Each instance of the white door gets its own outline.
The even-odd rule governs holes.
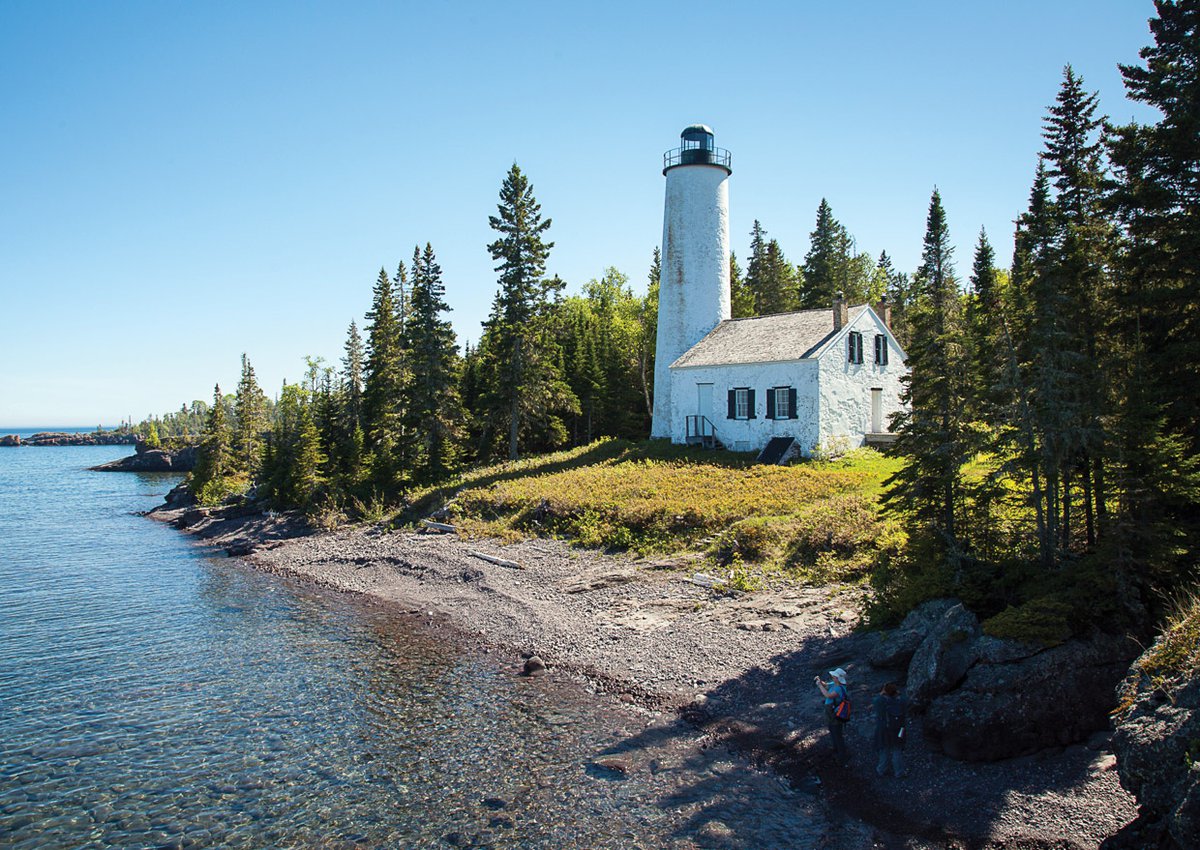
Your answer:
[[[884,433],[883,423],[882,404],[882,388],[871,388],[871,433],[876,434]]]
[[[712,397],[713,383],[697,383],[697,413],[701,418],[698,425],[699,433],[703,436],[711,436],[713,432],[712,419]]]

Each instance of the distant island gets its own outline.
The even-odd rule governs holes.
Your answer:
[[[135,445],[139,440],[139,435],[128,428],[109,431],[98,430],[91,432],[78,433],[72,432],[41,432],[25,437],[14,434],[0,436],[0,446],[6,447],[29,446],[83,446],[106,445]]]

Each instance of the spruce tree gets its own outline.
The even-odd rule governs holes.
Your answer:
[[[549,318],[552,301],[564,284],[559,279],[544,279],[546,261],[553,244],[543,238],[552,221],[543,218],[530,184],[515,162],[503,182],[497,215],[489,217],[489,225],[500,235],[488,247],[500,273],[499,286],[486,327],[491,368],[487,389],[492,423],[507,432],[507,454],[510,459],[519,458],[522,432],[549,445],[566,438],[560,415],[579,406],[563,378]]]
[[[837,292],[844,291],[840,263],[845,250],[846,229],[834,218],[831,208],[826,199],[822,198],[818,208],[814,230],[810,234],[810,249],[802,263],[803,287],[799,294],[799,306],[804,309],[812,309],[829,306]]]
[[[637,311],[639,328],[636,357],[639,381],[645,406],[645,419],[649,419],[653,412],[653,379],[655,364],[659,291],[661,272],[661,256],[659,247],[655,247],[649,272],[647,292]]]
[[[965,386],[963,338],[949,232],[939,192],[935,189],[931,197],[921,265],[916,274],[917,299],[911,313],[912,340],[907,352],[910,372],[902,398],[908,410],[897,415],[892,426],[899,432],[896,450],[907,462],[891,479],[886,501],[894,509],[907,510],[911,538],[928,548],[931,555],[956,568],[956,578],[961,583],[961,560],[968,546],[967,530],[959,524],[964,509],[962,467],[974,450],[964,417]]]
[[[1110,129],[1109,151],[1115,174],[1111,203],[1125,237],[1125,248],[1116,267],[1114,321],[1110,327],[1119,349],[1127,353],[1115,378],[1114,488],[1117,507],[1115,551],[1154,605],[1164,590],[1170,591],[1188,579],[1200,539],[1200,496],[1196,481],[1196,458],[1200,456],[1200,375],[1195,367],[1200,351],[1200,0],[1155,0],[1157,16],[1149,22],[1154,44],[1139,51],[1144,64],[1120,66],[1128,98],[1151,106],[1161,115],[1153,125],[1131,124]]]
[[[189,478],[189,486],[200,503],[208,505],[217,504],[233,489],[228,479],[234,472],[234,456],[232,442],[232,433],[228,420],[225,401],[218,384],[214,388],[213,404],[209,409],[203,431],[198,460]]]
[[[742,271],[737,261],[735,254],[731,252],[730,259],[731,318],[744,318],[756,315],[753,292],[743,276]]]
[[[404,346],[398,288],[403,286],[407,275],[401,263],[395,283],[381,267],[373,292],[372,308],[367,314],[367,346],[363,398],[363,426],[367,449],[373,457],[371,474],[375,484],[386,492],[393,491],[404,472],[399,455],[404,434],[402,398],[406,380]]]
[[[257,475],[261,464],[262,436],[269,426],[265,414],[266,399],[256,380],[254,369],[244,352],[241,363],[241,375],[237,389],[234,408],[236,426],[233,437],[233,446],[236,465],[253,479]]]
[[[411,306],[405,330],[411,375],[405,397],[406,431],[413,443],[412,469],[416,481],[431,482],[444,479],[458,467],[463,416],[457,380],[458,360],[455,337],[450,321],[444,316],[451,309],[446,302],[441,268],[430,243],[426,243],[423,253],[414,252]]]

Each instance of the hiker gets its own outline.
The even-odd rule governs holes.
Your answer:
[[[847,686],[847,675],[845,670],[839,667],[829,672],[831,680],[827,685],[819,676],[815,677],[815,682],[824,698],[824,708],[826,720],[834,750],[835,760],[844,767],[848,762],[848,754],[844,739],[844,725],[849,720],[850,704]]]
[[[907,709],[907,700],[899,695],[897,687],[894,683],[888,682],[872,702],[875,716],[875,743],[878,751],[877,774],[882,777],[887,775],[889,764],[895,777],[899,778],[904,775],[903,752],[905,736],[905,717]]]

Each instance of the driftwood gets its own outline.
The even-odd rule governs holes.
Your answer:
[[[714,588],[726,584],[726,580],[701,572],[696,572],[693,576],[685,580],[697,585],[708,588]]]
[[[456,526],[449,524],[436,522],[429,520],[422,520],[421,522],[423,530],[432,530],[442,532],[456,532],[457,530]]]
[[[469,551],[468,554],[479,558],[494,564],[514,569],[525,569],[522,565],[517,562],[475,551]]]

